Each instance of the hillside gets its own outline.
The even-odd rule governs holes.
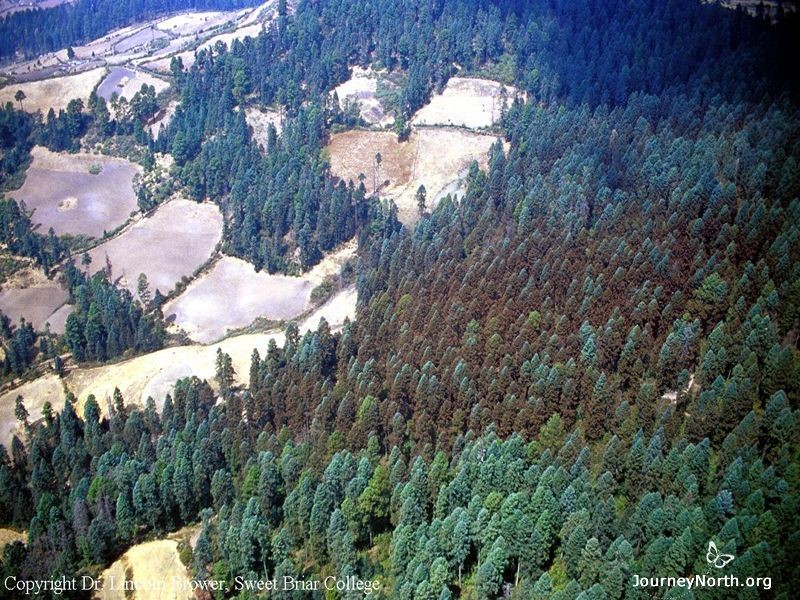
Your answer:
[[[0,260],[0,319],[3,352],[0,403],[0,525],[7,534],[0,561],[0,582],[103,576],[98,590],[68,590],[58,597],[123,597],[108,582],[130,579],[133,597],[186,597],[188,581],[197,598],[337,598],[585,600],[791,598],[799,585],[800,497],[800,110],[796,20],[789,15],[774,22],[698,1],[338,0],[252,5],[232,0],[150,6],[126,0],[108,18],[77,26],[86,0],[71,5],[15,14],[0,23],[0,54],[50,67],[46,54],[110,44],[102,59],[112,81],[86,83],[44,115],[6,86],[9,103],[0,109]],[[148,75],[128,99],[110,92],[141,76]],[[24,35],[63,18],[51,39]],[[73,216],[89,207],[102,218],[92,226]],[[106,182],[117,166],[127,174],[116,192]],[[40,71],[39,88],[58,82]]]

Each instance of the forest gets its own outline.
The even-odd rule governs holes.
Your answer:
[[[151,106],[127,124],[102,121],[102,102],[79,108],[83,135],[132,136],[149,151],[172,153],[181,185],[195,199],[213,198],[225,215],[225,250],[271,272],[307,269],[341,241],[358,237],[357,318],[335,333],[325,321],[304,336],[289,323],[284,344],[253,351],[246,385],[236,386],[229,357],[218,354],[216,380],[181,379],[159,409],[152,398],[143,406],[117,392],[108,411],[92,396],[78,413],[76,398],[32,416],[19,401],[16,415],[25,433],[0,450],[0,523],[27,532],[27,544],[9,543],[2,553],[1,575],[32,579],[99,573],[134,544],[195,524],[201,534],[181,555],[192,577],[227,582],[207,598],[253,598],[257,594],[233,589],[235,579],[357,577],[382,583],[374,597],[407,599],[494,598],[585,600],[795,597],[800,543],[800,112],[796,72],[797,20],[789,16],[777,25],[692,0],[522,2],[333,0],[300,3],[259,36],[201,52],[189,69],[176,60],[171,67],[180,102],[171,124],[154,141],[140,127]],[[447,197],[411,229],[398,223],[392,203],[368,194],[363,183],[339,181],[330,174],[323,145],[341,118],[326,95],[356,65],[374,64],[405,74],[397,131],[454,73],[487,70],[530,94],[507,110],[493,148],[486,173],[473,164],[464,197]],[[65,336],[75,360],[106,360],[129,348],[145,352],[164,343],[157,307],[143,307],[99,273],[89,278],[70,262],[63,272],[79,308]],[[724,574],[771,577],[771,588],[637,589],[633,577],[708,575],[708,541],[733,557]],[[59,241],[31,230],[24,208],[5,200],[0,215],[2,241],[47,268],[67,256]],[[24,163],[32,139],[49,131],[8,106],[0,116],[0,135],[11,172]],[[286,125],[259,152],[241,110],[253,102],[282,109]],[[32,332],[18,328],[20,361],[34,354]],[[272,597],[310,597],[301,591]]]

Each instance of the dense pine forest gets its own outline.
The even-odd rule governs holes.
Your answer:
[[[800,585],[800,349],[800,111],[796,80],[797,26],[790,18],[774,26],[739,13],[689,0],[524,2],[333,0],[300,2],[258,37],[200,52],[190,69],[174,60],[172,71],[180,102],[174,119],[155,141],[141,128],[153,105],[120,122],[110,121],[101,101],[75,108],[81,117],[73,135],[130,136],[148,152],[172,153],[178,180],[191,197],[217,201],[225,217],[225,250],[272,272],[309,268],[341,241],[358,237],[358,317],[334,333],[326,322],[304,336],[289,324],[284,345],[253,351],[247,386],[235,386],[229,359],[219,354],[216,381],[180,380],[160,411],[117,394],[107,415],[93,397],[78,415],[74,396],[59,410],[30,416],[20,401],[16,412],[25,433],[0,451],[0,522],[27,531],[27,544],[11,543],[2,551],[2,578],[41,579],[99,573],[132,545],[195,523],[201,529],[196,546],[181,553],[193,578],[226,583],[203,598],[312,597],[301,591],[257,594],[237,587],[238,579],[356,577],[381,584],[371,597],[412,599],[489,598],[611,600],[647,598],[791,598]],[[529,93],[505,112],[486,172],[473,165],[464,197],[446,198],[411,229],[400,224],[391,203],[369,195],[363,184],[333,178],[323,148],[333,128],[344,124],[327,93],[357,65],[372,64],[403,74],[397,136],[415,111],[455,73],[491,73]],[[130,348],[146,352],[164,343],[159,314],[114,287],[101,272],[90,279],[69,261],[63,272],[79,308],[65,335],[75,360],[107,360]],[[24,209],[6,200],[0,207],[1,241],[48,269],[68,256],[59,239],[32,231]],[[709,541],[734,558],[721,574],[771,578],[771,588],[636,589],[634,578],[719,574],[706,558]],[[0,115],[4,173],[12,178],[47,128],[7,106]],[[280,107],[286,124],[261,153],[243,118],[245,103]],[[33,54],[88,34],[65,27],[53,41],[3,37],[5,45]],[[0,324],[17,342],[22,363],[36,352],[32,331]],[[362,590],[313,597],[364,598]],[[35,23],[51,17],[42,11],[21,14]]]

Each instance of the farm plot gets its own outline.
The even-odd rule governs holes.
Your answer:
[[[168,293],[182,277],[190,275],[207,260],[221,238],[222,226],[222,217],[216,205],[209,203],[198,203],[183,199],[175,199],[158,208],[154,214],[135,223],[120,235],[92,249],[89,253],[92,260],[90,270],[94,272],[106,267],[107,261],[112,265],[111,277],[135,294],[139,274],[144,273],[148,278],[151,291],[159,290],[163,293]]]
[[[234,336],[212,345],[194,345],[168,348],[118,363],[90,368],[75,368],[63,382],[54,374],[44,376],[10,390],[0,396],[0,442],[8,447],[13,435],[18,432],[18,423],[14,414],[16,397],[21,394],[32,421],[38,419],[46,402],[50,402],[55,412],[62,410],[65,401],[64,385],[78,397],[76,412],[81,415],[88,395],[95,394],[102,413],[107,414],[114,391],[118,387],[127,403],[143,405],[151,395],[160,409],[167,394],[179,378],[193,376],[208,380],[213,386],[216,369],[216,353],[218,348],[231,356],[237,385],[247,382],[251,356],[254,348],[264,355],[271,341],[279,345],[284,344],[284,334],[278,330],[272,332]],[[321,318],[325,318],[332,330],[340,329],[345,319],[354,319],[357,295],[353,287],[341,291],[299,324],[300,335],[317,328]]]
[[[8,85],[0,90],[0,102],[4,104],[9,101],[19,108],[19,104],[15,100],[15,95],[19,90],[25,94],[25,98],[21,104],[22,109],[27,112],[34,113],[40,111],[45,115],[51,107],[56,112],[66,108],[69,101],[75,98],[81,98],[86,105],[90,94],[104,76],[106,69],[101,67],[93,69],[77,74],[57,77],[36,81]]]
[[[477,129],[490,127],[499,121],[504,110],[513,100],[518,93],[516,88],[486,79],[454,77],[450,79],[442,93],[434,96],[429,104],[420,109],[412,120],[412,125],[429,125],[460,126]]]
[[[166,33],[158,29],[155,26],[151,25],[142,28],[114,44],[113,49],[115,53],[121,54],[130,52],[132,50],[141,48],[155,41],[155,40],[169,37]]]
[[[485,169],[488,163],[488,152],[492,144],[496,141],[494,137],[451,128],[424,128],[414,131],[407,142],[399,143],[394,133],[375,131],[350,131],[332,136],[328,149],[332,173],[345,180],[357,181],[360,174],[364,174],[368,193],[377,188],[380,197],[392,198],[397,205],[399,218],[405,223],[412,223],[418,216],[415,194],[420,184],[426,186],[428,209],[432,209],[447,190],[457,191],[472,161],[477,161],[480,167]],[[378,153],[382,156],[380,164],[375,160]]]
[[[18,324],[21,317],[32,324],[35,330],[43,330],[46,323],[50,322],[52,331],[59,334],[61,329],[60,316],[52,318],[54,314],[65,304],[68,298],[68,292],[55,283],[26,288],[6,288],[0,291],[0,309],[11,320],[12,324]]]
[[[114,93],[129,100],[138,92],[143,84],[152,85],[155,89],[157,94],[167,88],[169,84],[162,80],[142,72],[123,67],[113,67],[106,78],[102,81],[97,90],[98,95],[109,101]]]
[[[87,235],[98,237],[124,223],[137,205],[132,183],[134,175],[141,171],[140,167],[126,160],[84,153],[76,154],[66,154],[54,153],[42,147],[35,147],[32,153],[33,161],[27,172],[24,186],[9,195],[18,201],[24,201],[28,209],[33,211],[32,222],[40,224],[45,233],[51,226],[57,234]],[[101,168],[99,174],[91,174],[88,169]]]
[[[299,314],[306,310],[313,284],[303,278],[257,272],[252,265],[238,258],[226,256],[219,260],[209,273],[190,285],[179,297],[163,307],[164,315],[168,318],[174,317],[175,323],[185,331],[194,340],[207,343],[222,337],[228,329],[240,328],[250,324],[256,317],[265,317],[272,320],[286,320]]]
[[[358,103],[360,115],[365,122],[371,124],[377,124],[382,127],[391,125],[394,121],[393,116],[387,114],[376,94],[377,90],[378,75],[370,69],[366,69],[356,66],[353,70],[352,77],[346,82],[336,87],[331,93],[335,92],[339,99],[341,108],[345,108],[348,101]]]
[[[132,547],[119,559],[101,574],[103,583],[93,596],[99,600],[125,600],[130,592],[125,592],[125,579],[134,581],[135,596],[136,600],[189,599],[194,597],[186,568],[180,560],[177,541],[170,539],[160,539],[139,544]]]
[[[60,333],[58,326],[58,318],[53,316],[67,300],[68,296],[67,292],[54,281],[49,280],[41,270],[30,266],[15,272],[3,285],[0,295],[0,310],[16,325],[22,316],[38,330],[44,330],[45,323],[50,322],[52,332]]]

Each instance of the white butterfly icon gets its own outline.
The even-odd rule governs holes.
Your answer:
[[[706,557],[707,562],[716,568],[720,569],[724,567],[729,563],[734,560],[735,556],[728,554],[721,554],[714,541],[709,541]]]

